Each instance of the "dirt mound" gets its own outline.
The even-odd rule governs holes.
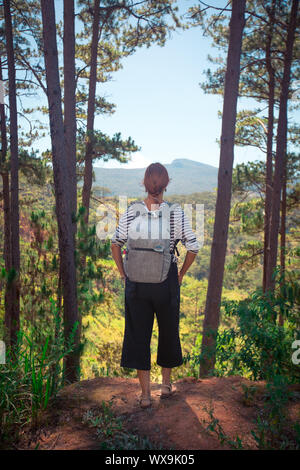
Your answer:
[[[95,430],[85,424],[82,418],[87,411],[102,407],[103,402],[110,402],[115,415],[120,416],[127,430],[148,438],[149,441],[163,449],[199,450],[206,449],[222,449],[231,448],[228,443],[221,444],[220,439],[213,433],[208,433],[206,428],[212,421],[208,411],[213,410],[213,417],[217,419],[225,435],[234,441],[237,436],[242,439],[244,447],[255,449],[256,445],[251,430],[255,429],[254,421],[257,410],[251,401],[246,403],[242,385],[255,385],[241,377],[233,376],[221,378],[214,377],[202,380],[190,378],[180,380],[174,384],[176,390],[171,398],[160,400],[160,385],[152,383],[153,407],[142,410],[137,403],[140,392],[138,379],[112,378],[98,378],[77,383],[62,389],[55,402],[43,416],[43,422],[35,436],[25,447],[44,449],[99,449],[99,442]],[[263,392],[264,382],[255,382],[257,388],[256,401]]]

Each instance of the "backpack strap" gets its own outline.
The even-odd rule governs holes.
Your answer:
[[[180,257],[180,254],[176,245],[179,243],[179,240],[177,239],[174,244],[173,251],[172,249],[171,253],[175,253],[175,249],[178,257],[179,255]]]
[[[180,254],[176,245],[178,244],[180,240],[178,239],[174,241],[174,246],[172,250],[171,249],[171,254],[174,254],[176,249],[177,256],[180,256]],[[170,218],[170,226],[175,228],[174,217],[174,209],[171,209]],[[170,208],[171,206],[172,208],[173,203],[166,201]],[[174,238],[174,232],[173,234],[173,240]]]
[[[128,209],[136,204],[141,204],[143,207],[144,205],[142,200],[136,200],[132,202],[131,202],[128,207]],[[133,220],[137,217],[137,213],[134,211],[133,210],[134,214],[134,218],[131,220]],[[146,209],[145,210],[146,212]]]

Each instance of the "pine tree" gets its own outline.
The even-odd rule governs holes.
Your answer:
[[[4,264],[7,276],[8,276],[11,271],[11,262],[12,264],[11,255],[11,222],[10,199],[10,187],[9,170],[7,162],[7,152],[8,148],[5,109],[4,103],[0,103],[1,149],[1,164],[0,168],[3,185],[3,194],[4,236],[3,252]],[[7,278],[5,288],[5,321],[4,319],[6,341],[8,345],[10,343],[12,302],[10,284]],[[0,80],[3,81],[2,65],[3,59],[0,57]]]
[[[274,275],[277,262],[278,240],[280,213],[280,201],[286,165],[287,137],[287,111],[290,86],[291,68],[293,56],[293,52],[297,22],[297,17],[299,1],[293,0],[291,9],[286,42],[283,77],[281,86],[280,105],[277,131],[275,165],[275,169],[272,192],[272,198],[270,224],[269,240],[268,247],[269,253],[267,259],[266,290],[274,290],[275,286],[275,277]]]
[[[4,0],[5,31],[8,68],[9,92],[10,128],[10,152],[11,156],[10,161],[11,185],[10,190],[11,197],[10,204],[10,220],[11,231],[10,235],[11,249],[10,253],[11,257],[11,268],[14,272],[10,285],[10,314],[6,316],[6,325],[10,333],[10,342],[12,347],[16,344],[20,323],[20,251],[19,228],[19,170],[18,147],[18,123],[16,93],[16,77],[14,51],[12,22],[11,15],[11,5],[10,0]]]
[[[253,0],[247,0],[247,11],[246,34],[244,34],[241,59],[241,72],[239,92],[240,96],[253,98],[263,105],[267,105],[268,113],[267,118],[261,115],[265,108],[252,111],[245,110],[239,113],[237,121],[236,145],[253,145],[266,152],[267,171],[265,177],[266,192],[265,204],[263,283],[263,289],[266,290],[266,276],[270,227],[271,202],[273,182],[274,139],[276,120],[275,115],[276,109],[279,104],[281,84],[283,80],[284,45],[289,15],[289,6],[288,2]],[[212,15],[205,31],[212,36],[215,45],[223,51],[226,46],[226,39],[228,35],[227,16],[220,14]],[[213,58],[209,56],[210,62],[218,64],[218,68],[213,73],[209,68],[206,73],[208,81],[200,86],[208,93],[223,93],[225,70],[223,58]],[[291,77],[295,80],[299,80],[299,71],[297,59],[299,52],[299,44],[295,44],[291,66]],[[200,9],[195,7],[191,10],[193,18],[205,28],[206,23]],[[261,138],[257,139],[257,129],[260,125],[263,132]],[[260,142],[263,142],[263,150]]]
[[[86,0],[81,0],[79,4],[85,6],[79,16],[85,24],[84,38],[92,36],[88,51],[85,43],[81,48],[80,57],[87,65],[81,69],[79,77],[88,78],[88,92],[87,96],[88,106],[86,120],[86,143],[85,156],[84,179],[82,193],[82,204],[85,209],[85,219],[87,224],[89,217],[89,208],[92,184],[93,164],[94,155],[93,150],[96,143],[94,136],[94,120],[97,106],[96,97],[96,90],[97,82],[104,82],[110,78],[110,72],[116,70],[121,67],[121,59],[135,52],[136,48],[144,46],[148,47],[153,43],[164,45],[167,34],[175,27],[165,21],[168,16],[178,25],[179,21],[176,15],[177,7],[173,7],[173,0],[155,2],[146,0],[137,2],[132,1],[114,2],[106,0],[100,4],[100,0],[94,0],[92,9]],[[89,74],[86,73],[86,66],[89,67]]]
[[[68,170],[68,165],[65,153],[65,143],[60,81],[59,75],[54,0],[41,0],[46,79],[49,107],[49,114],[52,149],[53,167],[56,203],[56,213],[57,217],[62,285],[64,300],[64,320],[65,340],[69,341],[74,337],[74,351],[66,356],[65,367],[65,375],[66,381],[71,382],[78,380],[79,374],[79,344],[78,321],[77,294],[74,235],[72,223],[70,197],[70,180]]]
[[[72,214],[74,237],[76,232],[76,228],[75,219],[77,211],[77,188],[76,165],[76,86],[75,53],[75,17],[74,0],[64,0],[64,20],[63,45],[64,67],[64,119],[65,143],[70,189],[71,214]]]
[[[243,30],[245,22],[245,0],[233,0],[230,24],[230,32],[227,61],[224,95],[222,125],[220,159],[218,175],[218,185],[213,238],[212,244],[208,285],[206,300],[201,354],[200,376],[204,377],[210,374],[214,368],[216,353],[216,339],[220,318],[220,306],[226,253],[231,197],[232,175],[234,152],[234,144],[236,112],[239,84],[241,47]]]

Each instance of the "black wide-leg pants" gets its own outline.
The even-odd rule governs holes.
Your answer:
[[[167,278],[162,283],[150,283],[136,282],[130,281],[126,276],[125,285],[125,329],[122,352],[121,365],[123,367],[144,370],[151,370],[151,354],[150,347],[154,318],[154,314],[156,314],[158,325],[159,334],[157,356],[157,364],[162,367],[171,368],[179,366],[183,363],[179,332],[180,294],[180,286],[178,280],[178,269],[176,261],[171,263]]]

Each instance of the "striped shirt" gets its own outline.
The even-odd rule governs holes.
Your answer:
[[[178,203],[174,207],[174,213],[171,212],[170,227],[170,251],[173,251],[175,243],[180,241],[185,246],[187,250],[197,254],[199,250],[200,246],[195,234],[190,225],[188,218]],[[120,218],[119,223],[114,234],[111,239],[111,243],[115,244],[121,247],[127,242],[128,236],[128,229],[136,214],[130,205]],[[172,261],[177,262],[178,260],[174,252],[172,255]],[[163,201],[160,205],[160,208],[168,203]],[[150,212],[144,201],[142,201],[148,212]]]

